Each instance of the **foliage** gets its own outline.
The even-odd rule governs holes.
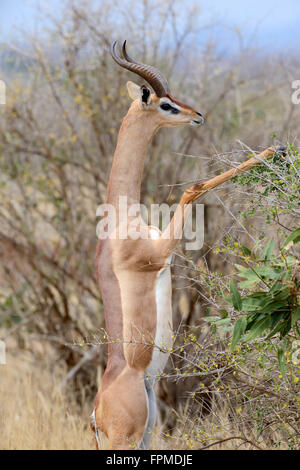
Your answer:
[[[285,365],[283,352],[287,349],[291,350],[292,344],[299,339],[299,330],[297,323],[300,317],[299,284],[299,254],[300,228],[288,229],[281,221],[283,217],[294,215],[294,224],[299,216],[299,196],[300,192],[299,173],[300,163],[299,154],[293,145],[289,145],[286,158],[277,154],[268,162],[251,170],[246,174],[235,177],[234,184],[250,187],[256,187],[256,199],[250,199],[247,213],[243,211],[242,216],[244,220],[258,211],[265,215],[266,224],[270,224],[272,219],[278,225],[277,241],[274,236],[267,238],[264,233],[256,240],[252,249],[241,243],[234,242],[229,248],[223,248],[222,253],[229,249],[237,252],[244,264],[234,263],[238,271],[236,276],[239,290],[232,278],[229,288],[230,295],[227,299],[239,316],[234,325],[231,349],[233,351],[239,340],[246,342],[263,335],[267,341],[275,336],[279,339],[278,346],[278,356],[280,368],[284,372]],[[218,317],[208,319],[216,326],[225,322]]]
[[[300,232],[299,228],[292,232],[284,244],[283,249],[276,257],[272,254],[275,243],[271,238],[255,264],[248,267],[237,265],[239,272],[238,276],[247,280],[239,283],[240,288],[250,289],[252,293],[241,297],[238,290],[234,287],[230,300],[236,309],[236,298],[239,297],[240,309],[247,316],[239,319],[235,324],[231,349],[233,350],[240,338],[244,341],[248,341],[264,334],[268,330],[267,340],[279,333],[281,340],[290,334],[292,340],[296,337],[300,338],[300,332],[296,322],[300,319],[299,270],[299,262],[295,257],[286,255],[283,250],[292,241],[296,242]],[[265,290],[255,290],[260,284],[264,285]],[[280,360],[281,369],[284,370],[283,360]],[[248,333],[242,337],[244,332]]]
[[[290,349],[293,342],[300,338],[300,333],[297,323],[300,317],[300,301],[299,250],[296,245],[300,240],[300,226],[285,236],[283,242],[279,241],[279,248],[275,254],[275,238],[264,240],[265,246],[259,255],[242,245],[242,250],[245,255],[246,266],[235,264],[240,274],[236,276],[245,280],[239,282],[240,289],[246,289],[250,292],[242,297],[234,284],[232,288],[230,301],[236,309],[247,315],[238,319],[234,326],[231,350],[233,350],[239,340],[248,341],[268,333],[265,339],[268,340],[279,333],[278,359],[281,370],[285,372],[285,359],[284,352],[286,348]],[[271,164],[259,166],[256,173],[250,171],[248,175],[239,177],[239,184],[248,185],[262,181],[263,191],[262,196],[268,196],[270,192],[276,195],[276,207],[274,203],[267,209],[273,216],[278,214],[278,206],[282,201],[287,204],[280,209],[280,214],[289,211],[299,215],[299,200],[300,188],[299,177],[300,161],[299,154],[294,146],[290,145],[288,150],[290,158],[285,160],[276,153]]]
[[[222,242],[215,250],[218,255],[228,257],[234,255],[235,274],[226,277],[211,273],[201,273],[200,279],[210,285],[206,298],[210,304],[208,311],[214,310],[215,314],[204,318],[215,338],[215,344],[221,344],[228,335],[232,335],[231,340],[228,344],[230,354],[225,345],[223,358],[227,357],[227,362],[221,364],[235,368],[234,378],[239,377],[238,394],[241,394],[236,407],[246,420],[251,420],[258,433],[255,439],[252,434],[253,442],[259,446],[259,437],[271,422],[276,423],[274,416],[280,417],[273,430],[273,437],[285,422],[286,430],[291,424],[288,448],[298,448],[299,442],[298,420],[300,360],[300,333],[299,329],[300,311],[300,270],[299,255],[300,251],[299,202],[300,187],[299,172],[300,164],[299,153],[294,145],[289,145],[285,158],[278,156],[245,174],[238,176],[233,182],[235,192],[242,188],[247,199],[246,210],[239,210],[239,227],[243,227],[245,235],[248,239],[247,244],[239,232],[235,239],[227,234]],[[223,386],[223,394],[232,396],[232,389],[224,378],[220,380],[220,372],[218,386]],[[282,441],[280,437],[271,444],[277,448],[282,446]],[[229,313],[222,299],[231,305]],[[211,371],[216,370],[216,364],[210,366]]]

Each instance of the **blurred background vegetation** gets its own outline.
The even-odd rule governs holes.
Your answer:
[[[163,129],[153,138],[144,173],[141,201],[146,204],[178,201],[183,190],[193,182],[205,180],[243,161],[251,154],[273,144],[287,144],[287,154],[283,161],[277,159],[205,196],[205,239],[203,248],[197,252],[186,252],[183,242],[178,248],[173,267],[173,295],[175,346],[166,371],[157,386],[160,414],[152,446],[156,448],[274,448],[299,449],[298,347],[299,261],[297,230],[299,223],[299,129],[300,107],[291,102],[292,81],[300,78],[300,55],[260,50],[253,41],[244,41],[242,31],[234,28],[235,47],[225,49],[219,34],[215,34],[215,21],[200,27],[201,5],[198,1],[186,3],[183,10],[181,1],[131,0],[124,2],[73,0],[64,3],[59,13],[40,13],[46,27],[37,34],[18,34],[18,38],[0,44],[1,77],[7,84],[7,103],[0,107],[0,334],[7,346],[7,366],[0,366],[0,448],[76,448],[93,446],[88,429],[88,417],[106,362],[106,347],[98,344],[105,326],[101,299],[95,277],[96,209],[105,199],[106,189],[119,127],[129,105],[125,84],[128,79],[138,80],[112,62],[109,50],[112,39],[127,39],[130,54],[138,60],[159,67],[169,80],[173,95],[199,109],[207,120],[203,128]],[[270,315],[251,335],[238,342],[243,333],[266,315]],[[285,301],[262,311],[273,291]],[[249,296],[264,293],[264,301],[249,309]],[[235,343],[231,343],[235,320],[247,316],[248,326],[241,321],[235,329]],[[16,391],[13,402],[19,411],[15,415],[13,405],[7,406],[13,385]],[[264,340],[277,325],[278,329],[270,339]],[[22,432],[30,424],[31,433]]]

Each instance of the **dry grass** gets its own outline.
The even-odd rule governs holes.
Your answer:
[[[73,394],[69,394],[61,386],[61,381],[65,374],[64,368],[60,365],[52,367],[25,354],[20,357],[7,357],[7,365],[0,365],[0,449],[37,449],[41,450],[68,449],[82,449],[91,450],[95,448],[91,432],[89,428],[89,415],[91,411],[90,401],[80,407],[76,402]],[[159,420],[151,444],[151,449],[162,450],[198,449],[205,448],[217,450],[232,449],[269,449],[273,447],[269,441],[261,437],[258,448],[256,438],[249,427],[241,426],[241,422],[233,419],[225,402],[221,408],[212,409],[210,415],[197,423],[188,416],[188,410],[182,410],[181,418],[177,413],[178,423],[176,429],[167,432],[164,423]],[[287,448],[284,437],[279,435],[272,437],[283,444],[280,448]],[[170,408],[170,413],[176,412]]]
[[[65,374],[65,369],[57,364],[54,368],[33,359],[31,354],[22,353],[22,358],[7,357],[7,365],[0,365],[0,450],[23,449],[29,450],[80,449],[91,450],[95,449],[89,425],[89,415],[91,411],[90,402],[83,407],[79,407],[72,394],[68,395],[61,387],[60,383]],[[180,443],[172,440],[168,442],[160,437],[161,433],[157,432],[153,438],[152,447],[158,449],[172,449],[172,445]]]
[[[29,357],[24,357],[16,359],[7,357],[7,365],[0,365],[1,380],[0,385],[0,449],[94,449],[92,437],[88,424],[89,420],[90,406],[85,406],[80,409],[72,397],[63,392],[60,386],[63,373],[62,367],[56,366],[52,371],[46,366],[38,365],[31,361]]]

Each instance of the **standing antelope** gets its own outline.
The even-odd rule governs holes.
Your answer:
[[[107,366],[97,395],[91,420],[99,449],[100,445],[98,429],[108,438],[108,448],[113,449],[148,448],[156,417],[156,401],[154,386],[156,378],[163,370],[168,359],[168,354],[158,348],[163,344],[165,350],[172,345],[172,321],[170,259],[171,252],[178,241],[171,237],[163,238],[156,227],[147,226],[139,214],[136,218],[141,232],[147,231],[150,235],[133,241],[130,237],[122,240],[116,237],[98,241],[96,260],[96,270],[103,301],[107,334],[109,339]],[[178,101],[171,96],[167,80],[156,68],[136,62],[127,55],[125,41],[120,56],[116,50],[118,45],[115,41],[111,48],[112,57],[121,66],[137,74],[147,81],[153,89],[153,94],[145,84],[141,87],[131,82],[127,83],[128,94],[133,101],[120,129],[107,191],[107,203],[115,206],[117,214],[117,233],[120,218],[119,209],[119,196],[127,196],[128,205],[140,203],[140,193],[144,161],[150,141],[160,127],[191,124],[198,125],[203,123],[202,115],[189,106]],[[128,217],[128,223],[132,222],[132,217]]]
[[[95,434],[97,449],[101,448],[100,435],[107,440],[107,449],[148,448],[156,419],[156,399],[154,389],[156,378],[163,370],[168,359],[168,350],[172,344],[172,314],[170,261],[191,204],[200,195],[236,174],[235,168],[201,185],[195,185],[184,193],[169,225],[162,234],[158,228],[146,224],[139,213],[128,217],[125,223],[119,209],[119,197],[127,196],[128,205],[140,203],[141,182],[145,158],[150,141],[159,128],[164,126],[199,125],[204,122],[202,115],[191,107],[172,97],[166,78],[156,68],[139,63],[128,56],[125,41],[120,54],[117,41],[112,44],[111,55],[118,64],[145,79],[152,86],[153,94],[146,85],[140,86],[127,81],[128,94],[133,101],[120,129],[108,186],[106,202],[114,207],[116,212],[116,228],[112,236],[98,241],[96,260],[97,277],[103,300],[107,336],[109,340],[107,364],[91,418],[91,427]],[[129,235],[125,238],[118,235],[125,227],[121,227],[124,222],[127,226],[133,222],[142,236],[137,239]],[[268,155],[260,155],[262,159],[269,156],[273,150],[267,149]],[[252,166],[258,163],[252,158]]]

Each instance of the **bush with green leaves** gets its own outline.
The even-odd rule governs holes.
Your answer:
[[[242,297],[233,280],[230,286],[230,301],[234,308],[243,314],[235,323],[231,346],[232,352],[240,339],[248,341],[260,336],[267,334],[266,339],[268,340],[278,333],[281,340],[289,335],[289,340],[284,341],[278,351],[278,357],[281,370],[285,372],[284,350],[290,342],[300,337],[300,333],[297,322],[300,318],[300,280],[299,271],[300,263],[295,257],[287,254],[289,246],[293,245],[300,241],[300,226],[288,236],[281,251],[277,255],[273,254],[275,243],[274,239],[269,239],[262,253],[256,260],[255,266],[251,265],[247,266],[237,265],[239,272],[238,277],[245,280],[239,283],[239,287],[251,290],[249,294]],[[261,285],[265,286],[263,290],[257,287]]]
[[[281,371],[286,372],[286,352],[292,351],[300,342],[300,331],[297,323],[300,318],[300,264],[299,260],[300,234],[299,218],[300,214],[300,186],[299,179],[300,161],[299,154],[294,145],[288,145],[286,156],[275,154],[272,159],[244,174],[233,178],[234,191],[242,189],[249,197],[246,211],[240,211],[241,219],[250,223],[250,227],[254,226],[252,221],[254,216],[263,217],[265,222],[256,232],[256,239],[252,238],[252,247],[245,246],[241,241],[233,241],[228,238],[218,252],[231,252],[239,257],[240,262],[235,264],[237,272],[231,278],[228,288],[230,296],[225,299],[234,307],[230,318],[225,310],[220,308],[221,317],[206,317],[206,321],[211,323],[216,327],[227,324],[226,332],[232,330],[232,319],[234,323],[231,345],[232,353],[239,341],[246,342],[262,337],[267,341],[273,339],[277,345],[277,354]]]

